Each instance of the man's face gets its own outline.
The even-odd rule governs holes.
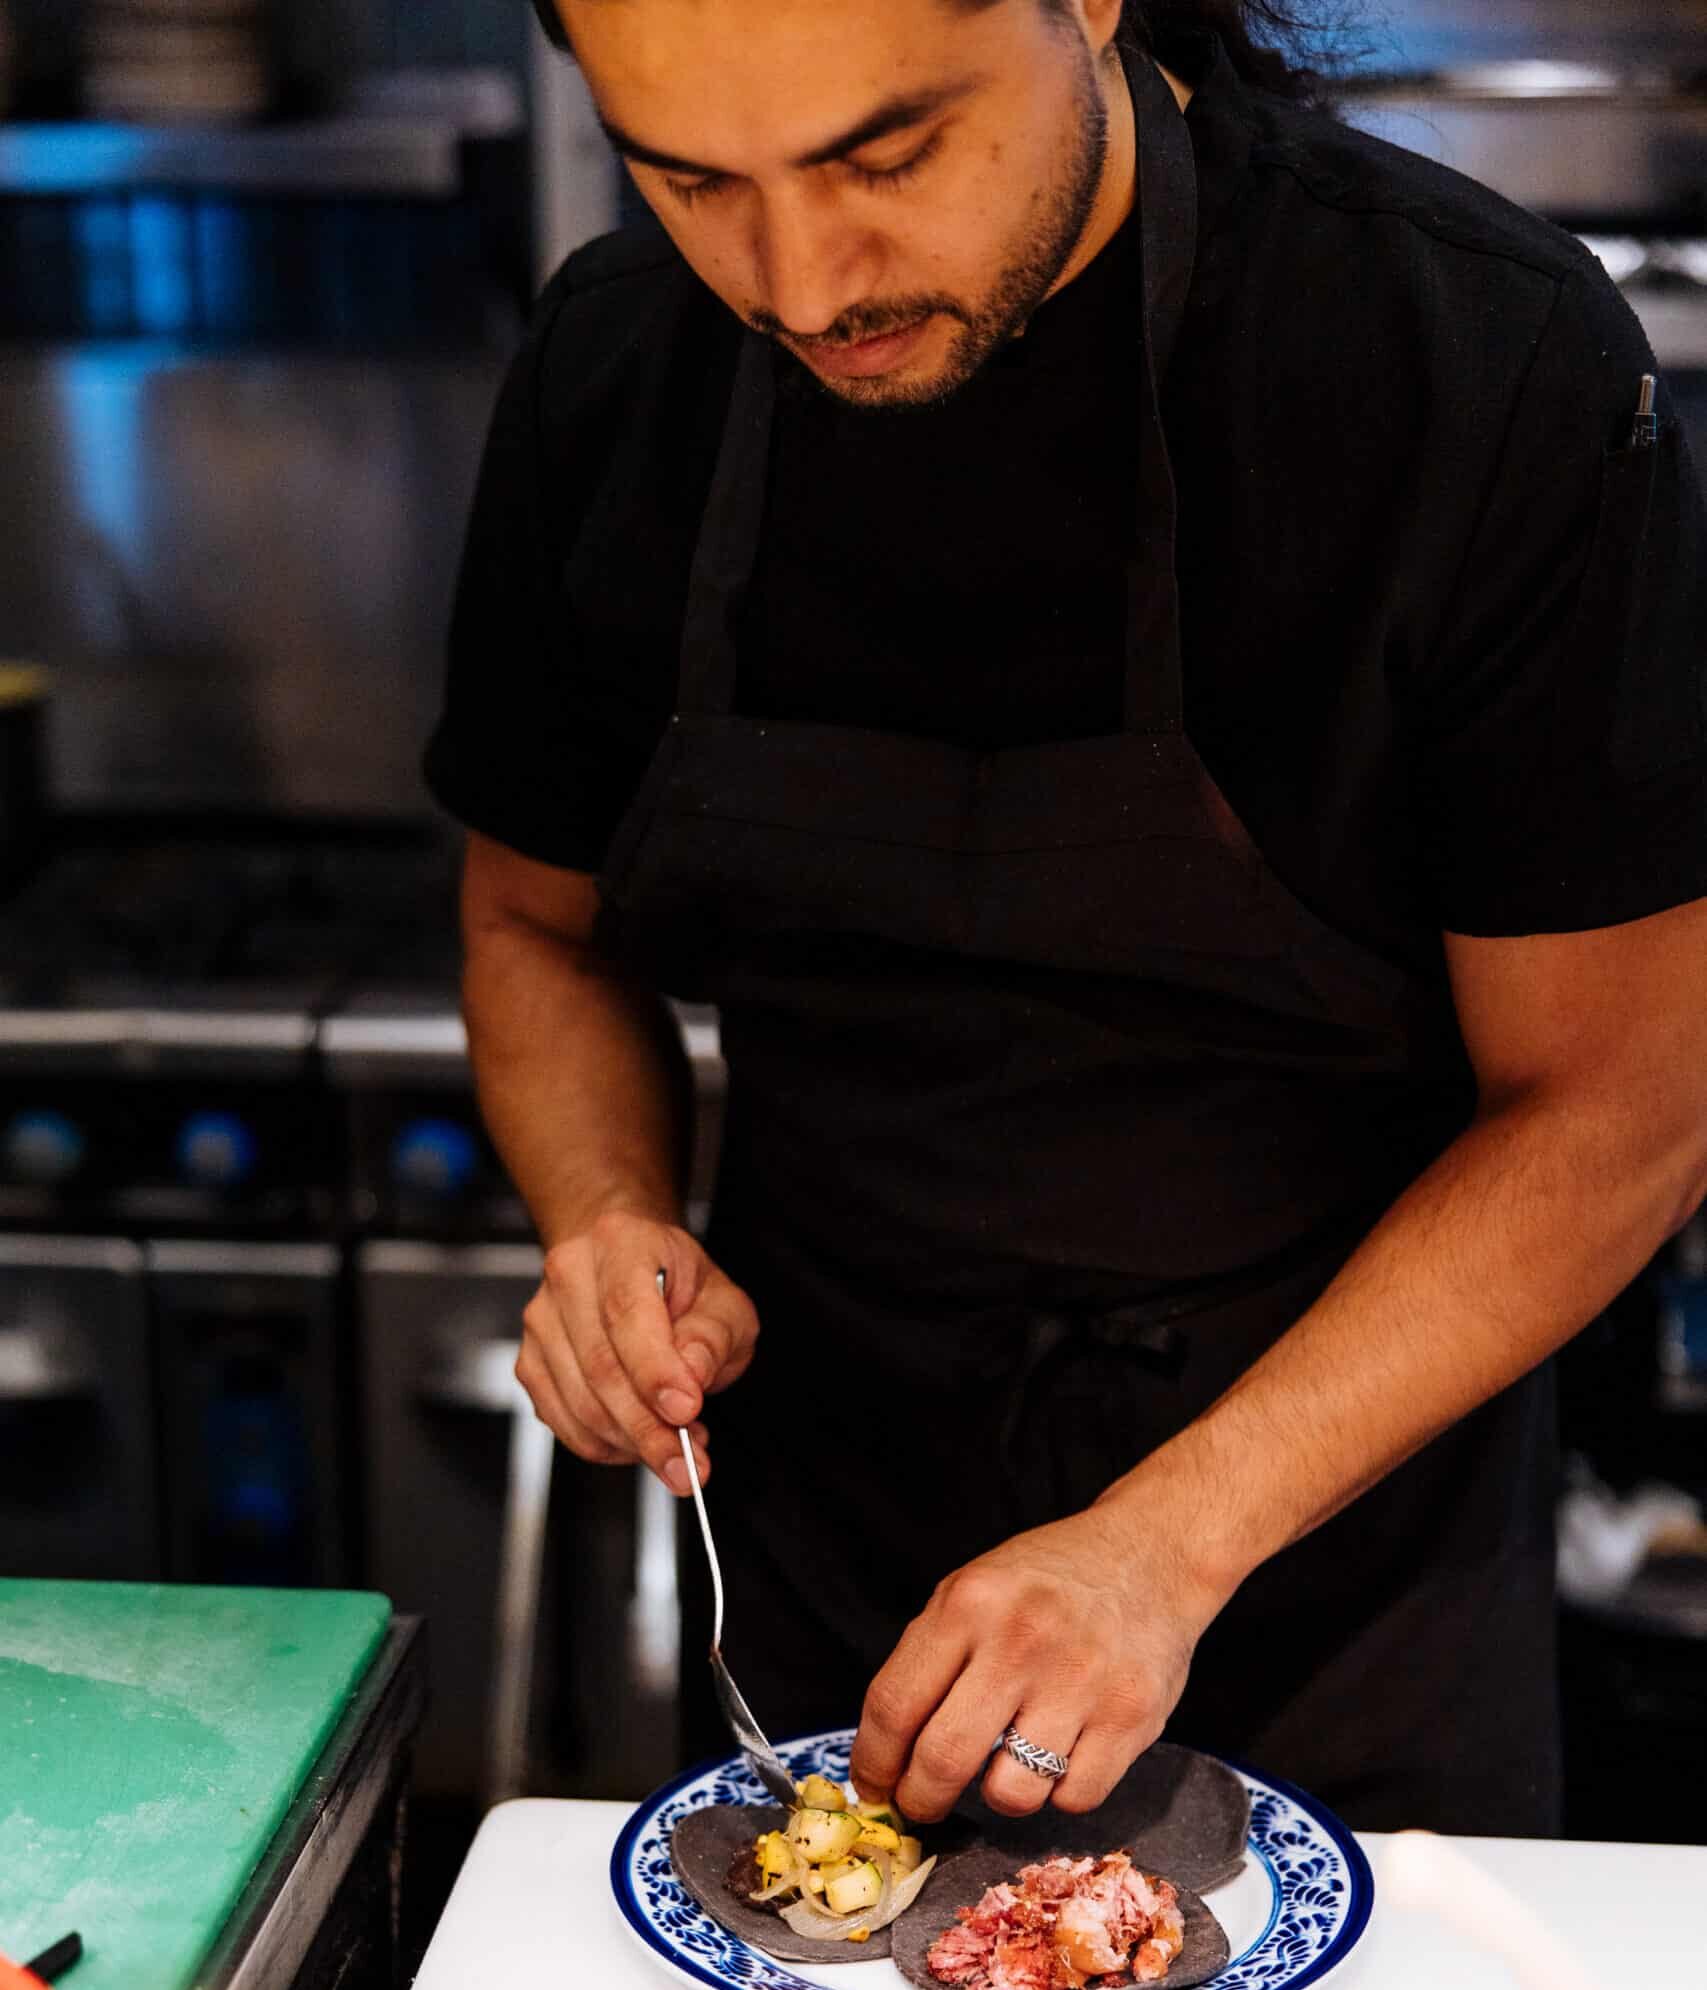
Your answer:
[[[557,0],[601,117],[642,192],[700,278],[752,327],[778,339],[835,395],[873,408],[935,401],[962,384],[1114,228],[1130,193],[1106,168],[1108,149],[1107,51],[1120,0],[1077,0],[1055,16],[1036,0],[1007,0],[968,14],[941,0]]]

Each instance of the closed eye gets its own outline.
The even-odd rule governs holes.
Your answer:
[[[863,166],[851,158],[829,163],[825,170],[842,169],[860,186],[883,191],[895,191],[921,171],[937,154],[943,139],[943,130],[940,126],[909,156],[895,165],[880,168]],[[732,175],[717,174],[703,176],[692,180],[666,175],[664,183],[672,195],[684,205],[722,194],[735,183]]]
[[[909,156],[897,164],[883,168],[868,168],[851,159],[843,163],[858,184],[887,189],[894,189],[910,180],[934,158],[941,145],[944,131],[940,128]]]

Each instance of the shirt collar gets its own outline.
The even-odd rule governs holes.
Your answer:
[[[1198,244],[1200,253],[1247,182],[1247,172],[1258,129],[1250,96],[1218,36],[1206,30],[1189,30],[1171,38],[1157,51],[1162,62],[1194,89],[1186,114],[1198,175]]]

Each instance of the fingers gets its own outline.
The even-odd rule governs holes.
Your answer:
[[[700,1483],[709,1479],[710,1463],[700,1416],[706,1393],[736,1379],[750,1361],[759,1323],[751,1303],[683,1230],[626,1214],[602,1217],[585,1236],[554,1248],[547,1256],[545,1282],[524,1316],[524,1344],[517,1370],[541,1414],[572,1450],[602,1462],[637,1458],[680,1497],[692,1491],[678,1432],[689,1429]],[[668,1298],[657,1288],[660,1268],[666,1273]]]
[[[992,1742],[987,1708],[978,1723],[985,1730],[982,1751],[974,1754],[966,1775],[938,1810],[915,1808],[901,1797],[900,1787],[909,1769],[919,1737],[950,1694],[970,1655],[972,1643],[965,1626],[939,1608],[936,1599],[908,1626],[896,1648],[867,1691],[850,1760],[850,1777],[864,1798],[896,1797],[906,1815],[927,1821],[946,1812],[954,1797],[975,1772]],[[938,1743],[949,1742],[946,1730]]]
[[[1038,1810],[1064,1787],[1067,1778],[1056,1779],[1017,1760],[1005,1747],[998,1747],[983,1778],[982,1794],[991,1808],[1004,1815],[1021,1816]],[[1083,1743],[1079,1711],[1069,1704],[1039,1695],[1019,1706],[1009,1723],[1027,1742],[1069,1758],[1069,1775],[1080,1774]]]
[[[516,1376],[533,1403],[536,1415],[566,1448],[592,1464],[633,1463],[634,1455],[625,1444],[595,1430],[570,1410],[536,1343],[525,1338],[515,1366]]]
[[[1136,1720],[1126,1711],[1131,1702],[1123,1694],[1104,1699],[1095,1717],[1086,1724],[1069,1752],[1069,1773],[1055,1783],[1049,1799],[1061,1810],[1077,1814],[1092,1811],[1104,1802],[1134,1761],[1160,1736],[1164,1722],[1158,1716]],[[1013,1723],[1028,1739],[1033,1737],[1023,1712]]]
[[[603,1464],[647,1462],[622,1427],[588,1385],[579,1367],[573,1346],[563,1332],[532,1332],[526,1334],[516,1365],[517,1376],[527,1390],[540,1417],[569,1449],[591,1462]],[[687,1425],[702,1485],[709,1476],[708,1434],[702,1421]],[[690,1487],[675,1433],[664,1476],[673,1489],[686,1494]],[[555,1308],[550,1294],[543,1286],[528,1314],[542,1307],[554,1320]]]
[[[657,1287],[658,1255],[627,1230],[595,1233],[591,1263],[591,1308],[581,1323],[584,1331],[571,1331],[583,1369],[610,1411],[630,1428],[613,1397],[617,1393],[641,1408],[644,1419],[674,1426],[690,1421],[698,1412],[703,1385],[723,1356],[720,1348],[705,1369],[704,1379],[677,1339],[670,1304]],[[620,1386],[607,1395],[607,1381],[619,1375]],[[614,1359],[614,1368],[605,1366],[605,1347]]]
[[[985,1802],[1001,1813],[1024,1816],[1051,1802],[1064,1811],[1085,1812],[1102,1803],[1139,1753],[1155,1739],[1183,1689],[1197,1630],[1165,1621],[1145,1583],[1134,1583],[1129,1610],[1107,1594],[1108,1545],[1100,1528],[1072,1521],[1019,1537],[944,1578],[868,1690],[849,1770],[863,1797],[893,1797],[904,1813],[924,1823],[942,1818],[967,1786],[980,1782]],[[997,1749],[1009,1725],[1028,1741],[1068,1760],[1059,1779]]]
[[[586,1379],[650,1464],[657,1439],[651,1426],[662,1425],[669,1436],[701,1414],[705,1394],[736,1379],[749,1362],[759,1326],[751,1301],[694,1246],[665,1255],[653,1238],[636,1239],[633,1226],[596,1228],[592,1238],[592,1304],[582,1309],[572,1336]],[[666,1272],[666,1291],[660,1294],[657,1276],[661,1261]],[[607,1345],[615,1365],[606,1362]]]
[[[1006,1726],[1012,1691],[992,1663],[975,1661],[962,1672],[915,1739],[907,1766],[893,1792],[903,1815],[926,1823],[944,1817],[964,1790],[976,1782]]]
[[[675,1425],[666,1423],[642,1403],[609,1337],[598,1330],[597,1290],[588,1279],[586,1290],[578,1296],[577,1324],[551,1351],[551,1365],[572,1408],[583,1403],[597,1430],[617,1434],[622,1442],[677,1495],[688,1493],[690,1485]],[[709,1460],[702,1455],[697,1460],[703,1484],[709,1472]]]
[[[617,1316],[607,1299],[606,1312],[612,1339],[641,1399],[654,1403],[666,1422],[680,1425],[701,1412],[704,1395],[728,1387],[749,1365],[758,1334],[757,1313],[746,1295],[700,1252],[679,1275],[669,1278],[661,1303],[670,1321],[674,1361],[669,1368],[648,1365],[656,1353],[642,1338],[630,1338],[625,1317]]]

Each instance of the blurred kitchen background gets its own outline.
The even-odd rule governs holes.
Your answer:
[[[555,1458],[510,1378],[511,1345],[539,1263],[524,1217],[476,1121],[456,1007],[451,828],[434,817],[418,776],[462,526],[495,383],[543,272],[627,210],[573,68],[548,51],[520,0],[0,0],[0,1574],[372,1586],[429,1617],[435,1702],[417,1754],[417,1910],[425,1926],[482,1805],[515,1792],[636,1796],[675,1766],[675,1570],[671,1504],[636,1478]],[[1469,171],[1590,239],[1641,314],[1707,466],[1707,0],[1389,0],[1358,12],[1347,115]],[[1707,1230],[1697,1224],[1564,1363],[1570,1597],[1562,1622],[1574,1835],[1697,1838],[1707,1720]],[[683,1014],[703,1097],[697,1196],[714,1166],[721,1075],[712,1015]]]

